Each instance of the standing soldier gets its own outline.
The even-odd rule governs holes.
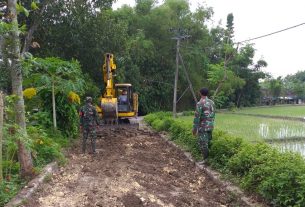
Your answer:
[[[197,103],[193,125],[193,131],[192,131],[194,136],[198,135],[198,143],[200,147],[203,157],[204,161],[203,162],[208,158],[210,142],[212,138],[212,133],[214,126],[215,109],[214,102],[210,99],[207,97],[208,93],[208,89],[203,87],[200,91],[201,97],[200,101]]]
[[[95,127],[99,124],[98,121],[98,117],[97,112],[95,108],[92,104],[92,98],[90,97],[86,97],[86,104],[81,108],[80,113],[80,125],[83,132],[82,152],[85,153],[86,149],[86,142],[89,135],[91,139],[91,141],[92,153],[95,154],[96,133],[96,131]]]

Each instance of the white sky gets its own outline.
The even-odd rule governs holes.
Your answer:
[[[229,0],[189,0],[191,6],[191,10],[195,10],[199,2],[203,3],[210,7],[213,7],[214,13],[212,24],[217,25],[220,20],[222,20],[222,25],[226,25],[226,18],[228,13],[233,13],[234,17],[235,37],[236,42],[263,35],[293,26],[298,24],[305,23],[305,0]],[[262,58],[268,62],[268,67],[263,70],[270,73],[275,77],[280,76],[285,76],[289,74],[293,74],[298,71],[305,70],[305,25],[267,37],[253,41],[256,51],[255,60]],[[114,9],[119,7],[123,4],[127,4],[134,6],[134,0],[118,0],[113,7]]]

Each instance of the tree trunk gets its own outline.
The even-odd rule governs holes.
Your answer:
[[[18,125],[22,133],[27,137],[25,114],[25,109],[23,96],[22,83],[22,76],[20,58],[20,43],[18,25],[16,7],[17,0],[8,0],[8,8],[10,12],[11,17],[12,29],[11,34],[9,38],[10,44],[10,53],[8,57],[11,61],[10,65],[12,84],[12,88],[13,94],[19,97],[15,104],[15,118]],[[31,156],[30,152],[26,148],[22,140],[17,140],[18,148],[18,157],[20,165],[21,177],[25,178],[26,177],[31,177],[33,174],[33,165]]]
[[[2,160],[2,150],[3,134],[3,123],[4,125],[3,121],[4,109],[3,98],[3,94],[0,90],[0,184],[2,183],[3,179],[3,172],[2,163],[3,165]]]
[[[55,85],[53,80],[52,83],[52,100],[53,116],[53,126],[55,130],[57,128],[56,115],[56,110],[55,95]]]

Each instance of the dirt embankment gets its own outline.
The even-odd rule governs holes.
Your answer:
[[[105,133],[102,139],[98,139],[97,144],[97,155],[93,157],[87,154],[83,155],[80,151],[80,146],[77,145],[70,150],[68,157],[69,161],[67,165],[59,170],[48,182],[44,183],[38,192],[34,195],[32,200],[23,205],[29,207],[49,207],[47,206],[58,207],[101,206],[106,207],[122,206],[131,207],[152,206],[150,207],[165,206],[175,206],[179,207],[190,206],[205,206],[209,207],[218,206],[244,206],[237,201],[232,195],[222,189],[219,189],[202,171],[195,167],[194,163],[190,162],[181,151],[176,149],[161,138],[159,134],[143,130],[129,130],[122,132],[118,130],[108,130]]]

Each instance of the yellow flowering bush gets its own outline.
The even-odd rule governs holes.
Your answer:
[[[32,97],[34,97],[37,93],[37,92],[35,88],[28,88],[24,90],[23,93],[24,97],[28,99],[32,99]]]
[[[80,104],[80,99],[79,95],[74,92],[71,91],[70,93],[69,91],[68,98],[71,103],[75,103]]]

